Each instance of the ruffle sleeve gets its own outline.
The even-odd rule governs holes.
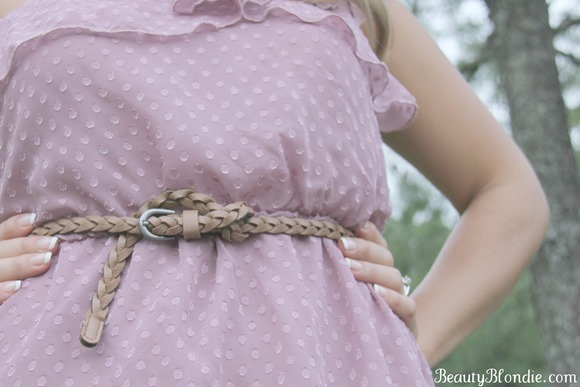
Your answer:
[[[413,120],[417,113],[418,107],[414,97],[393,75],[384,63],[376,55],[362,31],[360,27],[365,22],[365,17],[361,10],[355,5],[351,5],[351,9],[355,22],[357,22],[359,28],[353,28],[353,33],[357,38],[357,42],[359,42],[359,58],[361,58],[366,68],[368,79],[373,100],[373,108],[377,117],[379,128],[381,132],[386,133],[403,129]]]

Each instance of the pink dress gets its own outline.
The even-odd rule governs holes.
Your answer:
[[[329,5],[314,5],[294,0],[31,0],[0,22],[0,220],[19,212],[36,212],[42,221],[71,216],[92,214],[130,216],[143,202],[167,189],[194,188],[223,204],[244,200],[260,213],[330,219],[353,228],[370,219],[382,228],[391,212],[379,131],[400,130],[416,112],[414,100],[373,53],[360,28],[363,13],[345,0]],[[101,342],[94,348],[85,348],[78,340],[80,325],[116,237],[104,235],[63,236],[58,255],[46,275],[24,281],[22,290],[0,307],[0,386],[384,386],[433,386],[430,370],[408,329],[369,285],[355,281],[334,241],[313,237],[258,235],[238,244],[211,237],[196,241],[138,242],[113,302]]]

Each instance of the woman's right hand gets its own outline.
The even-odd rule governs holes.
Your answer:
[[[35,214],[21,214],[11,217],[0,224],[0,303],[5,301],[21,288],[21,280],[40,275],[48,270],[53,256],[57,249],[58,238],[52,237],[29,236],[34,227]]]

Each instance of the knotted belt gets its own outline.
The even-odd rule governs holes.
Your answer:
[[[322,237],[336,240],[343,236],[353,236],[351,231],[333,222],[301,218],[254,216],[254,212],[246,203],[238,202],[222,206],[209,196],[189,189],[167,191],[148,201],[131,217],[101,216],[72,217],[46,223],[32,231],[34,235],[49,236],[78,233],[106,233],[119,235],[117,245],[110,253],[104,268],[103,276],[99,281],[96,293],[93,297],[90,310],[86,313],[81,330],[80,340],[83,345],[93,348],[100,341],[111,302],[120,283],[122,273],[127,261],[131,257],[134,247],[142,237],[154,240],[162,241],[182,237],[186,240],[199,239],[205,235],[216,235],[229,242],[242,242],[252,234],[264,233]],[[170,208],[185,208],[180,215]]]

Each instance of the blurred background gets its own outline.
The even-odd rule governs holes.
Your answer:
[[[550,201],[552,216],[550,231],[544,246],[500,310],[443,362],[433,369],[442,368],[452,374],[485,373],[490,367],[510,374],[539,373],[543,375],[560,374],[560,379],[553,383],[492,383],[485,386],[580,386],[580,70],[580,0],[405,0],[408,5],[438,41],[442,49],[523,149],[536,170]],[[458,217],[456,212],[437,191],[410,166],[385,147],[395,213],[384,233],[401,271],[411,276],[416,284],[425,275]],[[453,383],[438,385],[471,386],[476,384]],[[576,374],[575,379],[564,374]]]

